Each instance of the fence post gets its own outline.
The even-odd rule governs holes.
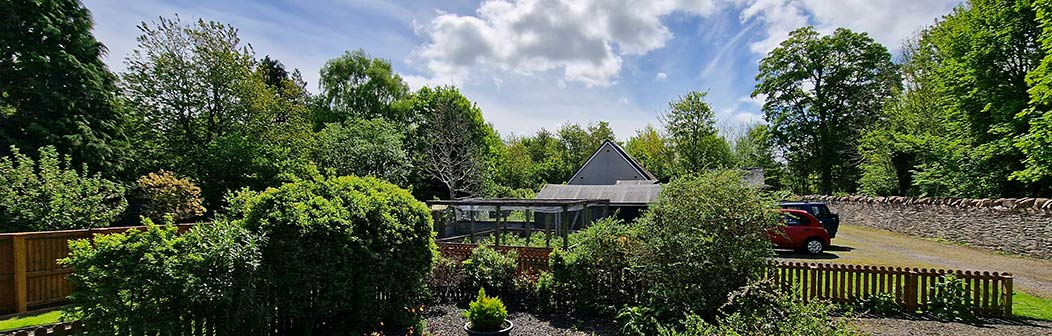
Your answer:
[[[1012,305],[1013,295],[1013,277],[1011,273],[1003,273],[1004,279],[1004,289],[1002,295],[1004,296],[1003,303],[1004,308],[1003,309],[1005,315],[1003,316],[1009,318],[1013,317]]]
[[[817,285],[818,287],[818,268],[816,264],[809,263],[807,269],[809,273],[810,280],[808,286],[808,291],[809,293],[804,296],[807,297],[804,302],[808,302],[812,298],[816,298],[818,294]]]
[[[27,288],[27,254],[25,240],[25,236],[21,234],[12,235],[12,245],[14,266],[13,283],[14,281],[16,313],[24,313],[28,311],[27,306],[28,301]]]
[[[909,313],[915,313],[919,307],[918,298],[918,273],[916,268],[907,268],[906,276],[904,284],[904,296],[903,298],[905,306]]]

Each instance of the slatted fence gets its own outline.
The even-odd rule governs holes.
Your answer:
[[[924,310],[931,297],[936,294],[932,286],[944,281],[944,276],[951,274],[964,281],[975,314],[981,316],[1006,317],[1012,316],[1013,279],[1010,273],[985,272],[962,270],[955,270],[838,264],[790,262],[776,262],[772,268],[772,274],[780,285],[806,300],[813,299],[825,299],[830,301],[847,303],[873,295],[884,293],[892,295],[897,303],[908,311]]]
[[[517,273],[533,273],[539,271],[548,269],[548,260],[553,248],[510,246],[490,246],[501,253],[506,253],[513,250],[517,252],[518,258],[518,262]],[[445,243],[437,243],[439,251],[442,256],[453,260],[462,261],[470,257],[471,253],[479,244]]]
[[[57,260],[69,255],[68,242],[74,239],[90,238],[97,234],[104,234],[124,232],[130,229],[145,229],[145,226],[73,230],[13,233],[0,234],[0,315],[23,312],[66,302],[71,288],[65,277],[73,270],[59,266]],[[188,230],[193,224],[179,224],[180,233]]]

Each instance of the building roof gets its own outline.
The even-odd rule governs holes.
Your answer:
[[[636,180],[658,180],[653,174],[645,169],[642,165],[628,154],[625,150],[615,143],[610,141],[605,141],[579,169],[567,183],[569,185],[613,185],[619,181]]]
[[[611,206],[645,206],[657,200],[661,190],[661,184],[625,184],[603,185],[563,185],[549,184],[544,186],[535,197],[539,199],[602,199],[609,200]]]

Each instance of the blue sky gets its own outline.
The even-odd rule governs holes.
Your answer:
[[[124,59],[135,47],[139,23],[177,14],[185,21],[200,19],[220,21],[239,28],[242,41],[252,45],[258,57],[269,55],[302,72],[310,90],[317,92],[318,71],[324,62],[348,50],[364,49],[373,56],[388,59],[411,86],[454,84],[482,109],[484,116],[502,135],[531,134],[542,128],[553,129],[566,122],[586,124],[600,120],[609,121],[618,137],[624,140],[649,123],[658,124],[657,117],[671,100],[690,91],[707,91],[724,132],[734,132],[745,124],[760,121],[759,99],[750,98],[758,61],[797,27],[809,24],[826,33],[840,26],[868,33],[896,54],[903,41],[951,10],[958,0],[508,0],[501,1],[433,0],[290,1],[85,0],[96,21],[96,37],[110,48],[107,62],[114,71],[124,71]]]

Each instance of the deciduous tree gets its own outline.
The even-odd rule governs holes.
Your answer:
[[[818,191],[827,194],[836,191],[854,191],[858,176],[857,167],[860,161],[857,149],[859,130],[875,121],[883,105],[898,85],[899,77],[887,49],[865,34],[839,28],[831,35],[822,35],[811,27],[803,27],[790,33],[789,37],[761,61],[754,96],[764,95],[766,99],[763,108],[772,135],[778,146],[784,150],[794,174],[805,177],[813,173],[819,176]]]

